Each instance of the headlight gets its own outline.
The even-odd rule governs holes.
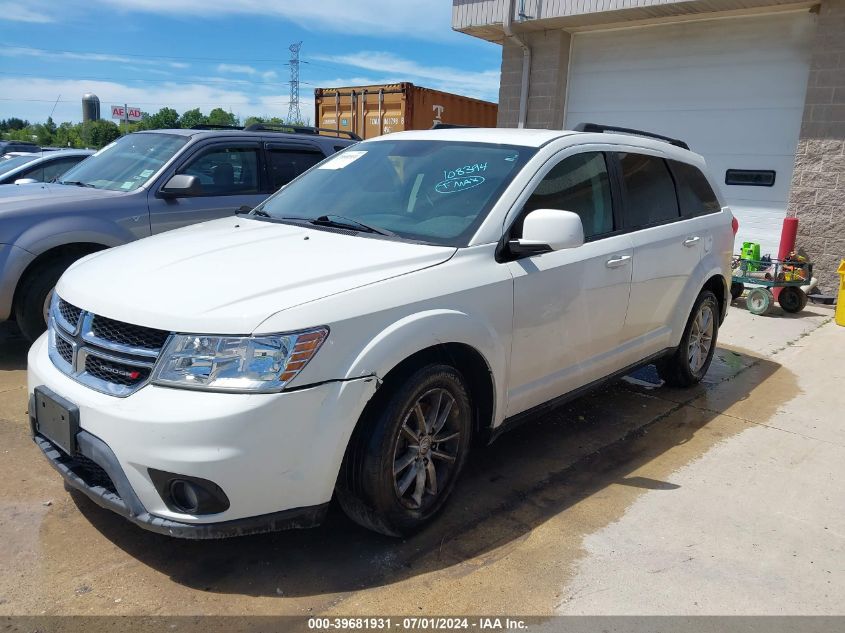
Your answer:
[[[328,328],[322,327],[312,330],[296,333],[248,337],[215,336],[178,334],[172,337],[162,353],[152,376],[152,382],[159,385],[187,388],[200,388],[210,390],[268,392],[280,390],[301,371],[318,350],[328,335]]]

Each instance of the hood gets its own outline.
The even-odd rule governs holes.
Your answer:
[[[32,184],[0,186],[0,218],[17,211],[26,211],[36,208],[43,208],[45,204],[61,204],[73,201],[80,201],[107,198],[117,196],[125,196],[127,192],[91,188],[72,185],[63,185],[55,183],[30,183]]]
[[[445,262],[456,252],[455,248],[398,242],[240,217],[222,219],[177,230],[90,255],[69,268],[56,287],[60,296],[74,305],[111,318],[140,325],[182,332],[248,334],[273,314],[298,305]],[[331,322],[331,314],[326,316],[318,325]]]
[[[23,185],[0,185],[0,243],[9,243],[14,244],[22,232],[44,220],[56,216],[62,216],[82,211],[91,212],[98,208],[95,204],[105,204],[110,207],[116,199],[130,199],[136,192],[121,192],[52,183],[35,183]],[[146,200],[142,200],[144,210],[146,214]]]

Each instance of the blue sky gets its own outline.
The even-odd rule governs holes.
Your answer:
[[[241,115],[285,116],[289,105],[289,43],[301,40],[300,98],[303,115],[313,119],[313,88],[403,81],[493,101],[497,101],[501,47],[451,30],[451,1],[443,0],[0,0],[0,118],[15,116],[37,122],[45,120],[59,97],[53,117],[56,122],[80,120],[82,95],[89,91],[99,95],[105,117],[110,105],[127,103],[151,112],[168,105],[180,112],[198,106],[205,112],[218,105]]]

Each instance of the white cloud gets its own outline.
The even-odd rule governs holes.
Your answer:
[[[230,64],[224,63],[217,66],[217,71],[223,73],[235,73],[253,75],[259,72],[254,67],[243,64]]]
[[[162,76],[171,76],[174,74],[172,72],[154,68],[144,68],[136,66],[130,65],[123,65],[122,67],[123,69],[138,73],[145,73]]]
[[[274,70],[265,71],[261,71],[252,66],[244,64],[234,64],[222,63],[217,66],[217,71],[221,73],[244,74],[250,76],[258,76],[266,82],[274,81],[278,78],[278,74]]]
[[[15,101],[0,101],[0,119],[15,116],[36,122],[45,120],[53,108],[55,99],[61,94],[62,100],[56,107],[53,117],[56,122],[81,120],[81,98],[84,93],[91,92],[97,95],[101,102],[101,116],[109,118],[111,105],[127,104],[139,107],[146,112],[155,112],[165,106],[172,107],[180,113],[197,106],[206,113],[218,106],[242,116],[254,114],[265,114],[269,116],[286,116],[288,108],[288,95],[273,95],[257,96],[254,92],[227,87],[221,83],[221,87],[195,84],[177,84],[164,81],[160,84],[136,86],[107,81],[61,80],[42,78],[32,78],[22,83],[19,79],[0,77],[0,95],[15,95]],[[310,108],[302,103],[303,114],[313,115],[313,101]],[[74,100],[73,95],[78,95],[79,100]]]
[[[183,69],[191,67],[188,63],[156,60],[135,56],[127,56],[115,54],[93,53],[62,51],[52,51],[47,49],[7,46],[0,48],[0,56],[11,57],[35,57],[54,61],[58,59],[116,63],[125,63],[137,65],[158,66],[164,65],[173,68]]]
[[[399,57],[391,53],[362,51],[355,53],[340,55],[314,55],[313,59],[337,65],[347,66],[385,74],[377,83],[390,83],[410,80],[423,86],[472,97],[497,101],[500,76],[499,70],[475,71],[444,66],[425,66],[414,61]],[[315,69],[320,65],[316,64]]]
[[[34,10],[24,6],[20,3],[14,2],[0,2],[0,20],[15,21],[33,23],[49,23],[54,21],[53,17],[47,10],[43,11]]]
[[[229,0],[225,2],[216,2],[210,11],[208,0],[97,0],[101,3],[122,11],[141,11],[161,14],[218,17],[225,15],[249,14],[262,16],[273,15],[290,21],[310,30],[322,29],[345,33],[392,35],[401,34],[423,39],[444,39],[452,36],[457,37],[451,29],[451,3],[444,0],[369,0],[365,3],[346,0],[291,0],[268,2],[264,0]]]

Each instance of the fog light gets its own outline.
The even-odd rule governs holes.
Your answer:
[[[199,508],[199,495],[195,485],[188,481],[179,479],[171,480],[170,487],[170,495],[175,505],[184,512],[190,514],[196,513]]]
[[[217,514],[226,511],[230,506],[229,499],[220,486],[209,480],[182,474],[167,472],[149,468],[148,472],[155,487],[168,509],[179,513],[197,515]]]

